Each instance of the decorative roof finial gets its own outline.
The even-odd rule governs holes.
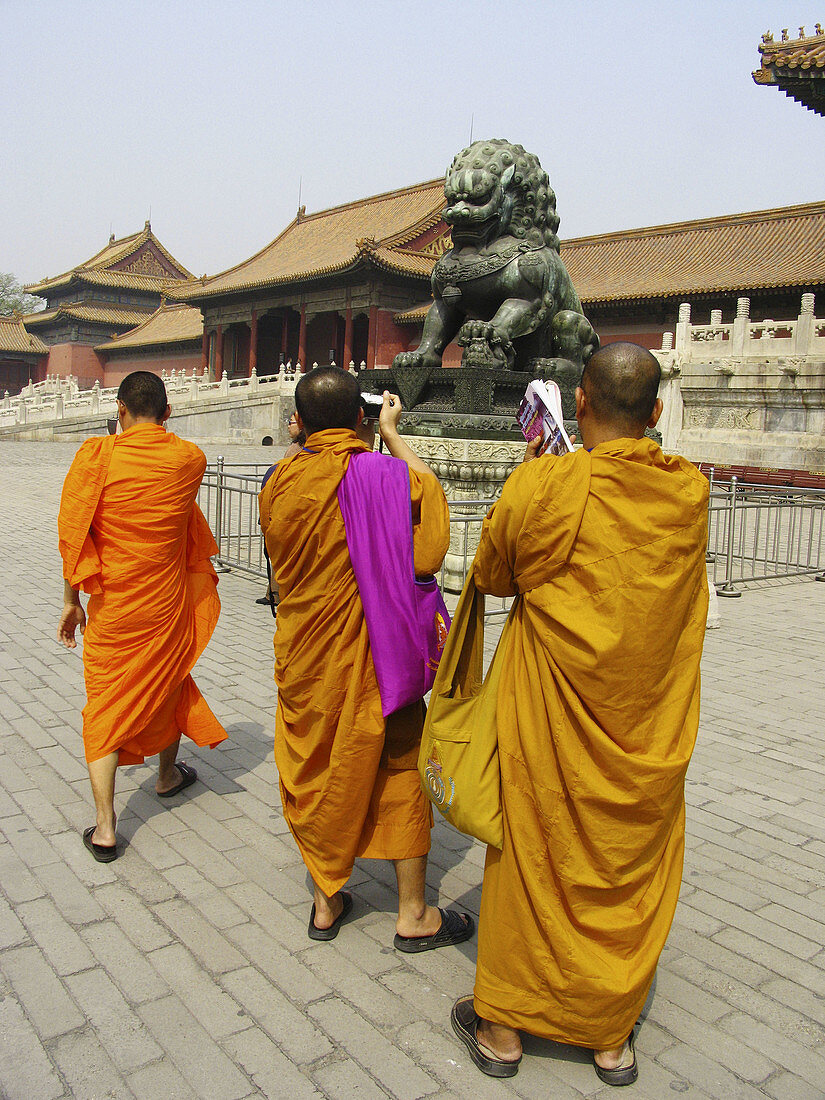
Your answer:
[[[788,28],[783,28],[781,34],[781,41],[785,42],[789,40],[788,32]]]
[[[815,23],[815,34],[820,37],[823,33],[823,29],[821,23]]]
[[[762,35],[762,42],[766,44],[773,42],[773,34],[770,30]]]
[[[800,40],[805,38],[805,30],[804,26],[800,26],[799,28],[799,32],[798,36]]]

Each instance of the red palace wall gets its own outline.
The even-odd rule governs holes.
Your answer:
[[[418,346],[417,327],[396,325],[391,312],[378,310],[377,320],[376,368],[390,368],[396,354]]]
[[[195,369],[200,375],[201,365],[201,354],[193,353],[176,356],[170,355],[151,357],[144,355],[137,355],[130,357],[121,357],[106,364],[104,384],[107,387],[115,387],[129,374],[137,370],[149,371],[158,375],[164,370],[169,374],[173,369],[177,372],[184,371],[189,375]]]
[[[81,389],[92,388],[97,380],[104,385],[104,363],[91,346],[79,344],[57,344],[50,347],[47,370],[49,374],[61,377],[75,376]]]

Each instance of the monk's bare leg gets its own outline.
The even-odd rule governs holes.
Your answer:
[[[313,880],[314,890],[315,914],[313,922],[318,929],[323,930],[329,928],[341,914],[343,907],[343,898],[340,892],[329,898]]]
[[[158,770],[158,776],[156,784],[156,793],[161,794],[177,786],[183,777],[181,772],[175,767],[175,763],[180,745],[180,737],[159,753],[158,759],[159,763]]]
[[[93,843],[110,847],[116,843],[115,829],[116,825],[116,816],[114,810],[114,798],[115,778],[118,761],[118,752],[113,752],[104,757],[87,763],[96,810],[96,827],[91,839]]]
[[[522,1043],[519,1033],[509,1026],[491,1022],[480,1017],[476,1035],[480,1046],[500,1060],[507,1061],[518,1061],[522,1053]]]
[[[393,861],[396,873],[398,888],[398,917],[395,930],[403,937],[413,937],[433,935],[440,929],[442,920],[439,910],[426,904],[425,899],[426,856]]]
[[[594,1059],[599,1066],[604,1069],[614,1069],[618,1068],[622,1060],[622,1056],[626,1045],[624,1044],[618,1048],[607,1050],[594,1050]]]

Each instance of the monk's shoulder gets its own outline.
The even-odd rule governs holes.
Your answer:
[[[198,470],[202,473],[206,469],[207,461],[205,454],[197,445],[172,433],[167,433],[167,443],[174,451],[182,465]]]
[[[564,455],[545,455],[531,461],[520,464],[509,476],[502,492],[502,498],[523,498],[530,499],[537,495],[553,492],[556,485],[567,477],[573,468],[579,464],[589,456],[581,449]]]
[[[83,442],[76,452],[70,467],[70,474],[86,473],[94,468],[100,461],[108,437],[91,437]]]

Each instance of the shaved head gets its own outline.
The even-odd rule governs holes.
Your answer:
[[[627,342],[615,342],[603,347],[590,358],[582,373],[581,386],[593,415],[600,423],[627,430],[628,435],[641,435],[653,414],[657,399],[661,375],[660,365],[651,352],[639,345]]]
[[[136,371],[126,376],[121,382],[118,390],[117,397],[133,417],[153,419],[159,423],[163,421],[168,403],[167,393],[163,381],[155,373],[144,371]]]
[[[295,405],[307,434],[331,428],[345,428],[355,430],[361,405],[360,389],[357,380],[345,370],[335,366],[314,368],[300,379],[295,389]]]

